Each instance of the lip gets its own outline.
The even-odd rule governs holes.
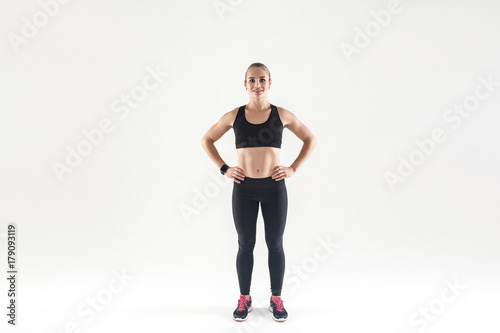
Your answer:
[[[263,92],[263,90],[254,90],[254,92]]]

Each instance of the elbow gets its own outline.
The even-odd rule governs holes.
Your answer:
[[[201,140],[201,145],[205,150],[208,145],[208,144],[213,143],[213,140],[211,140],[205,136],[203,136]]]
[[[308,138],[308,140],[306,141],[310,142],[311,147],[314,149],[317,145],[317,140],[316,136],[312,135]]]

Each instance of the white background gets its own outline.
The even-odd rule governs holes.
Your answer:
[[[7,0],[0,4],[0,96],[0,236],[2,277],[7,275],[5,234],[9,223],[17,224],[18,303],[16,327],[7,324],[7,280],[0,279],[1,332],[61,332],[75,324],[75,332],[285,332],[445,332],[498,331],[499,263],[499,203],[500,89],[499,85],[456,127],[442,116],[474,94],[481,77],[500,83],[500,39],[497,1],[430,1],[402,0],[387,25],[374,32],[366,45],[348,58],[342,51],[342,42],[355,46],[356,32],[376,23],[373,14],[387,9],[389,1],[118,1],[72,1],[59,7],[45,23],[41,1]],[[257,60],[268,66],[273,80],[268,100],[293,112],[317,136],[319,145],[301,169],[286,181],[290,201],[284,240],[287,272],[282,295],[290,317],[286,323],[275,323],[267,309],[270,293],[267,253],[260,212],[251,292],[255,309],[246,323],[237,323],[230,319],[239,295],[236,271],[237,236],[231,214],[231,181],[225,181],[199,144],[202,136],[224,113],[249,102],[243,84],[245,69]],[[82,131],[93,131],[107,117],[114,127],[72,171],[57,177],[53,163],[66,164],[68,150],[87,140]],[[437,127],[447,136],[411,173],[391,189],[385,173],[397,173],[401,161],[420,150],[414,141],[428,140]],[[141,85],[149,67],[169,74],[124,118],[111,105]],[[290,165],[299,153],[302,141],[285,129],[281,157],[282,165]],[[224,160],[236,164],[233,130],[229,131],[215,144]],[[38,31],[18,45],[12,42],[13,34],[22,38],[26,22],[32,22],[40,19]],[[106,290],[118,271],[130,277],[115,295]],[[441,301],[442,294],[453,296],[445,281],[465,286],[449,303]],[[328,239],[338,245],[332,252],[322,249],[321,261],[315,254]],[[417,314],[420,308],[430,308],[431,320]],[[93,310],[86,302],[96,297],[100,311]],[[302,276],[291,270],[301,266]]]

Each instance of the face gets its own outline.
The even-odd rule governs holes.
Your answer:
[[[255,68],[250,69],[247,74],[247,78],[245,82],[245,86],[251,98],[261,98],[266,97],[271,85],[272,80],[270,80],[266,72],[262,68],[258,67],[253,67]]]

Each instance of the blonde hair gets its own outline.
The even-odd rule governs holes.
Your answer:
[[[271,77],[270,72],[268,69],[264,64],[257,62],[256,63],[252,63],[248,68],[245,73],[245,82],[247,79],[248,71],[253,68],[254,68],[258,67],[263,69],[265,71],[269,78],[270,81]]]

